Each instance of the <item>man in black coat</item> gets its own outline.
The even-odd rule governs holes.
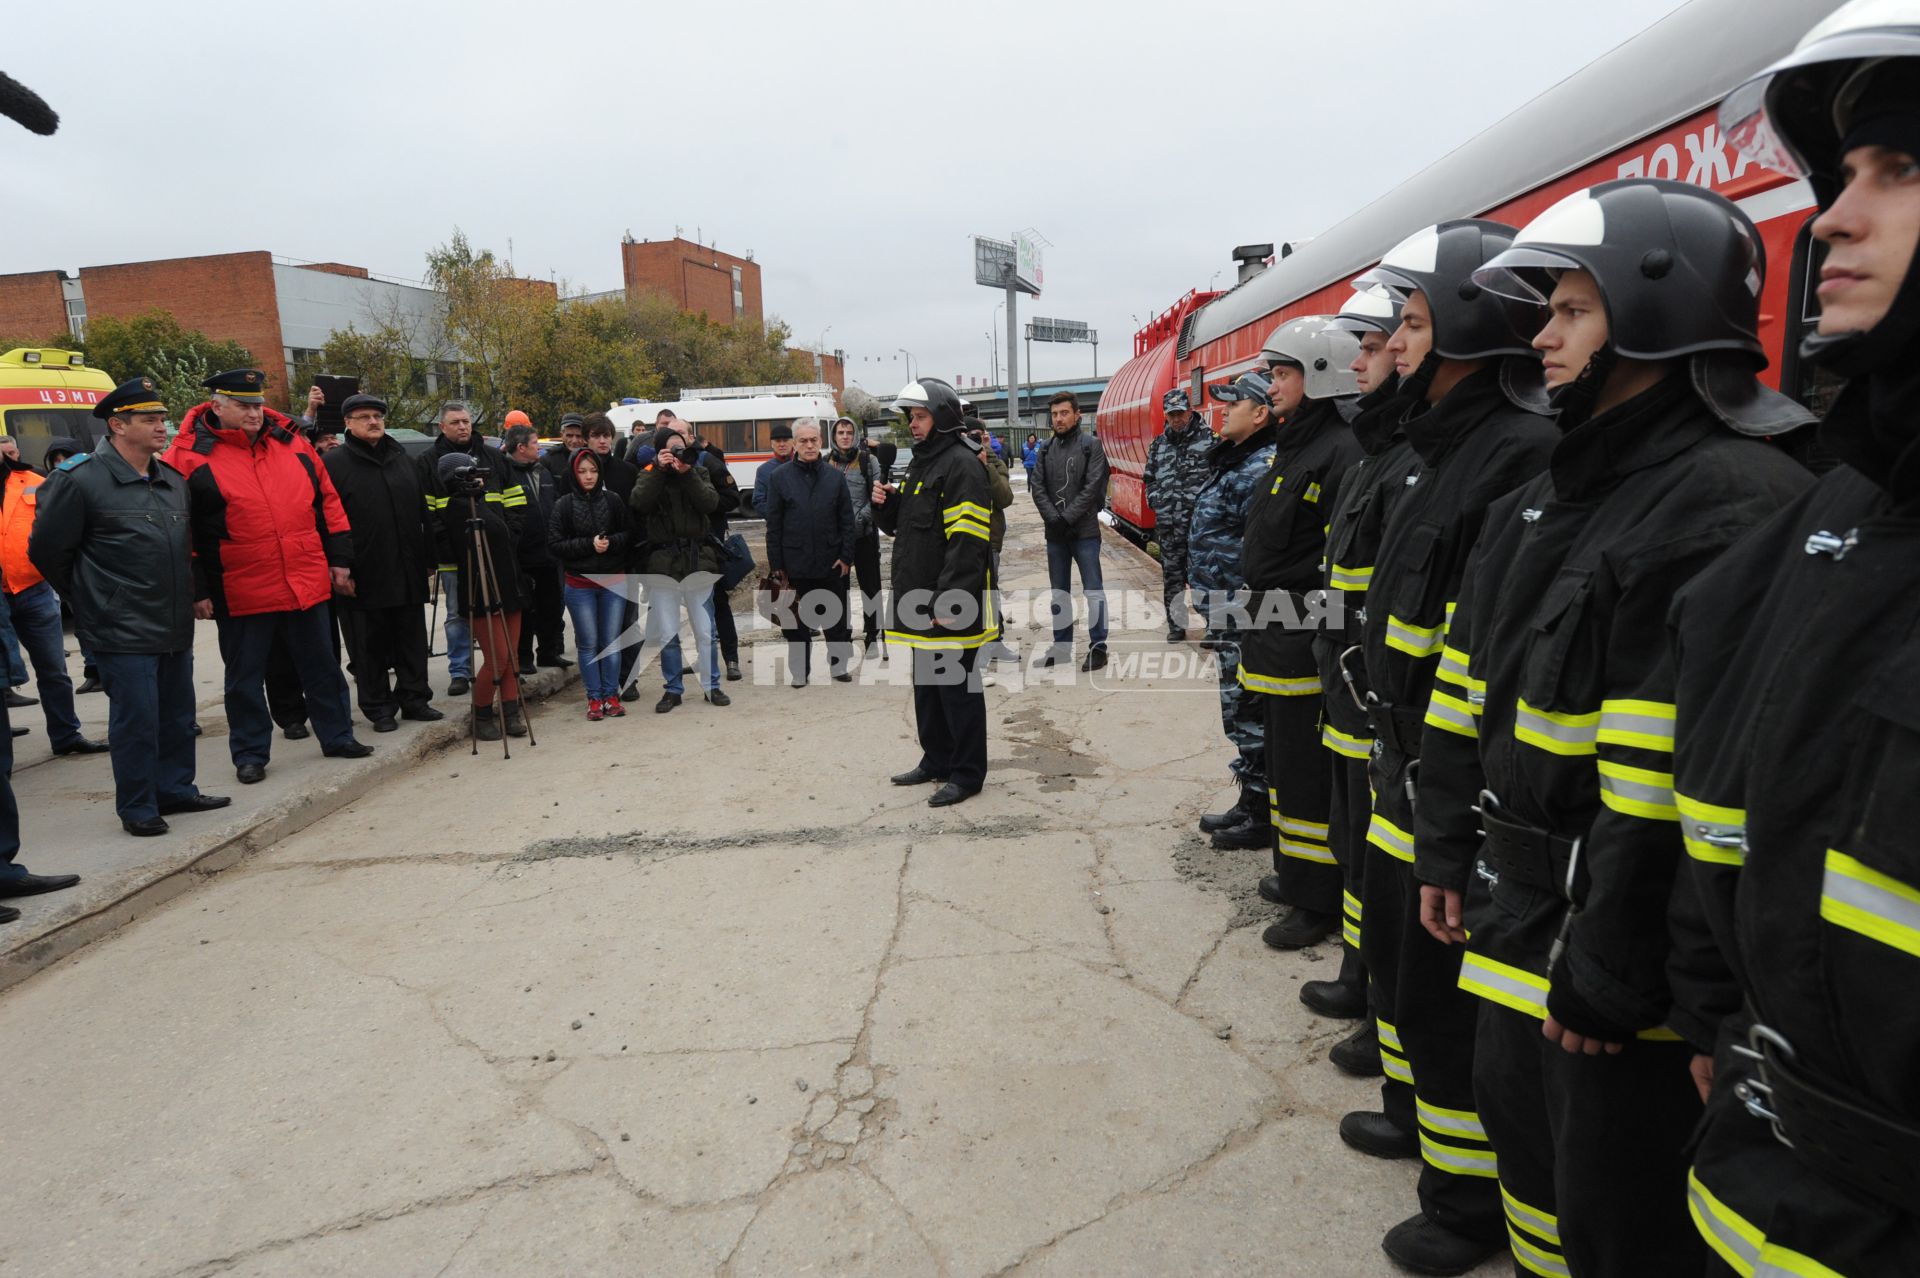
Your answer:
[[[532,674],[537,666],[566,667],[572,664],[563,654],[565,609],[560,566],[548,550],[549,527],[557,500],[571,485],[556,481],[540,456],[536,431],[529,425],[516,425],[503,432],[501,451],[513,473],[518,477],[527,500],[526,515],[518,544],[520,570],[525,581],[526,608],[517,649],[520,674]]]
[[[765,503],[768,564],[776,577],[784,576],[796,593],[781,621],[789,647],[789,669],[793,687],[805,687],[810,676],[812,634],[824,630],[832,678],[844,682],[850,680],[851,637],[848,613],[848,577],[853,560],[854,518],[845,475],[821,459],[821,426],[808,419],[796,426],[794,459],[771,473]]]
[[[370,394],[355,394],[341,405],[347,439],[322,459],[349,518],[355,554],[354,593],[337,598],[335,605],[348,648],[359,707],[378,733],[397,729],[396,714],[409,720],[438,721],[444,715],[432,707],[427,668],[428,641],[422,609],[428,598],[428,581],[434,565],[429,506],[418,469],[399,442],[386,435],[386,403]]]

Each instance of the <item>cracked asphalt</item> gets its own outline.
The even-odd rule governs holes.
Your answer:
[[[396,774],[362,798],[0,996],[0,1068],[10,1099],[0,1130],[0,1275],[923,1274],[934,1275],[1391,1274],[1377,1239],[1414,1208],[1412,1164],[1370,1161],[1339,1145],[1336,1118],[1378,1095],[1323,1060],[1350,1026],[1314,1017],[1296,1001],[1298,983],[1332,974],[1336,949],[1281,956],[1261,946],[1260,854],[1216,854],[1192,833],[1195,817],[1231,794],[1214,698],[1182,680],[1005,674],[989,695],[992,771],[980,798],[937,813],[884,779],[915,760],[907,692],[879,681],[787,689],[764,641],[751,650],[765,682],[732,685],[737,701],[589,725],[567,693],[538,710],[540,744],[505,762],[448,750]],[[1037,522],[1020,502],[1003,573],[1013,587],[1045,583]],[[1108,586],[1159,591],[1152,561],[1110,540]],[[1117,634],[1116,648],[1164,649],[1155,627]]]

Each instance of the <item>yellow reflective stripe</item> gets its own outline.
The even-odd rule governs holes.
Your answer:
[[[955,535],[963,533],[975,536],[983,540],[991,540],[990,526],[971,520],[962,520],[950,525],[946,529],[946,536],[950,538]]]
[[[503,503],[505,499],[503,493],[493,491],[489,491],[484,494],[484,501],[495,503]]]
[[[1323,492],[1322,486],[1316,482],[1310,482],[1304,494],[1304,499],[1308,502],[1316,504],[1320,502]]]
[[[1565,1260],[1558,1255],[1556,1250],[1550,1250],[1535,1244],[1510,1225],[1508,1230],[1513,1258],[1519,1266],[1530,1272],[1550,1278],[1570,1278],[1571,1272]]]
[[[1349,919],[1343,918],[1342,927],[1342,940],[1344,944],[1357,949],[1361,947],[1361,929]]]
[[[1414,1086],[1414,1079],[1409,1063],[1402,1057],[1383,1047],[1380,1051],[1383,1073],[1391,1080],[1410,1086]]]
[[[444,496],[437,496],[428,493],[425,499],[429,508],[435,510],[443,509],[448,506],[450,499]]]
[[[1335,563],[1329,568],[1329,586],[1344,591],[1366,591],[1374,571],[1373,566],[1350,567]]]
[[[1829,922],[1920,958],[1920,891],[1837,850],[1827,850],[1820,916]]]
[[[1397,1032],[1397,1026],[1376,1017],[1376,1027],[1379,1038],[1383,1046],[1399,1052],[1404,1050]]]
[[[1518,699],[1514,734],[1518,740],[1559,755],[1568,756],[1590,755],[1597,753],[1596,738],[1601,712],[1579,713],[1548,711],[1531,706],[1523,699]]]
[[[1279,851],[1284,855],[1311,862],[1329,865],[1337,864],[1329,848],[1325,845],[1290,838],[1282,834],[1278,841]]]
[[[1689,857],[1702,862],[1738,867],[1743,866],[1745,854],[1746,812],[1742,809],[1707,804],[1677,792],[1673,796],[1680,816],[1683,839]]]
[[[1422,1098],[1416,1097],[1416,1110],[1418,1122],[1436,1134],[1458,1136],[1482,1142],[1489,1140],[1485,1129],[1476,1112],[1444,1108],[1431,1104]]]
[[[1456,1175],[1497,1178],[1496,1156],[1493,1151],[1464,1148],[1439,1142],[1421,1131],[1419,1135],[1420,1150],[1423,1160],[1436,1169]]]
[[[1372,740],[1355,736],[1342,732],[1328,724],[1323,724],[1321,742],[1328,750],[1345,757],[1364,760],[1370,757],[1373,744]]]
[[[1363,905],[1360,899],[1351,892],[1343,889],[1342,896],[1343,911],[1356,921],[1363,919]]]
[[[1602,744],[1626,746],[1668,753],[1673,753],[1676,710],[1674,704],[1630,699],[1611,699],[1603,701],[1597,739]]]
[[[1430,657],[1441,651],[1444,646],[1444,626],[1424,627],[1413,624],[1390,614],[1388,618],[1385,642],[1388,646],[1418,658]]]
[[[982,520],[989,520],[991,516],[990,509],[977,503],[964,501],[943,509],[943,518],[947,523],[966,516],[972,516]]]
[[[1289,817],[1283,817],[1277,822],[1282,832],[1323,841],[1330,835],[1330,824],[1305,821]]]
[[[1550,982],[1545,978],[1469,950],[1463,957],[1459,988],[1522,1013],[1542,1019],[1547,1015],[1546,1000]]]
[[[1507,1217],[1514,1224],[1558,1246],[1560,1238],[1556,1216],[1522,1202],[1517,1198],[1502,1184],[1501,1195]]]
[[[1456,684],[1464,689],[1472,689],[1469,674],[1469,654],[1446,643],[1442,649],[1439,665],[1436,670],[1436,678]]]
[[[1435,685],[1424,721],[1428,725],[1473,739],[1479,739],[1479,728],[1475,718],[1475,709],[1466,701],[1443,692]]]
[[[963,649],[977,647],[999,637],[999,629],[996,624],[985,631],[966,635],[947,636],[943,635],[937,637],[894,630],[883,631],[889,643],[897,643],[907,648],[927,650]]]
[[[1742,1278],[1845,1278],[1841,1273],[1804,1254],[1769,1241],[1761,1229],[1719,1200],[1699,1179],[1697,1171],[1690,1169],[1688,1176],[1688,1208],[1696,1227],[1707,1244]]]
[[[1412,836],[1376,812],[1371,819],[1367,836],[1368,841],[1396,859],[1411,863],[1414,858],[1414,844]]]
[[[1237,668],[1237,680],[1241,686],[1251,691],[1267,695],[1282,696],[1316,696],[1322,694],[1323,688],[1319,677],[1287,678],[1263,675],[1250,672],[1244,663]]]
[[[1680,815],[1673,796],[1673,775],[1629,766],[1600,759],[1598,765],[1601,799],[1608,808],[1625,815],[1660,821],[1678,821]]]

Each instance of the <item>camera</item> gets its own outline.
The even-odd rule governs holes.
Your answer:
[[[478,495],[486,490],[489,473],[488,467],[477,464],[459,466],[443,477],[449,495]]]

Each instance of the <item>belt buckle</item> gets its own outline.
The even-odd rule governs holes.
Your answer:
[[[1777,1140],[1788,1148],[1793,1148],[1793,1143],[1786,1134],[1780,1116],[1771,1107],[1774,1089],[1770,1075],[1767,1049],[1770,1045],[1790,1064],[1797,1057],[1791,1045],[1779,1032],[1757,1021],[1749,1029],[1746,1045],[1736,1043],[1731,1046],[1732,1052],[1753,1062],[1755,1075],[1735,1085],[1734,1093],[1751,1115],[1768,1122]]]

